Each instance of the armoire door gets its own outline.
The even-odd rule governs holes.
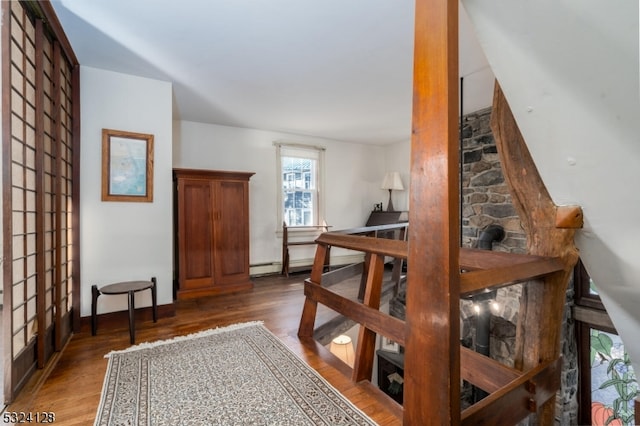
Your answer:
[[[179,271],[180,290],[192,290],[212,287],[214,282],[213,218],[213,210],[214,188],[211,181],[197,179],[178,179],[178,186],[178,220],[179,262],[180,266]]]
[[[249,273],[249,244],[248,221],[248,183],[244,181],[218,181],[216,185],[216,192],[214,224],[215,262],[215,280],[218,285],[226,286],[236,284],[248,283]]]

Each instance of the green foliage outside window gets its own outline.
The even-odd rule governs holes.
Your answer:
[[[590,356],[593,376],[595,371],[601,370],[602,380],[592,379],[593,405],[598,404],[610,409],[603,420],[605,425],[634,425],[634,405],[633,401],[640,393],[637,380],[628,355],[624,349],[621,342],[615,342],[612,338],[619,339],[615,335],[591,329],[591,341]],[[599,424],[593,418],[594,424]]]

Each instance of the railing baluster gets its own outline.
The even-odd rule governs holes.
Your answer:
[[[376,333],[373,331],[361,325],[359,332],[353,375],[353,380],[357,382],[363,380],[370,380],[372,375],[373,362],[375,351]],[[381,296],[382,282],[384,270],[384,255],[371,254],[369,261],[369,266],[365,288],[363,304],[375,309],[379,309]]]

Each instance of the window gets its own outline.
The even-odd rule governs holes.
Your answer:
[[[634,400],[638,392],[638,383],[623,343],[618,335],[590,328],[591,404],[592,425],[608,424],[615,425],[635,425],[634,416]]]
[[[579,261],[574,271],[574,283],[576,294],[574,313],[576,320],[579,350],[580,376],[580,404],[579,423],[598,425],[635,425],[634,416],[634,399],[639,393],[638,382],[623,344],[609,318],[597,292],[596,285],[586,271],[583,264]]]
[[[279,224],[283,221],[289,226],[303,226],[318,225],[323,222],[323,202],[321,195],[322,168],[324,148],[302,145],[276,143],[279,175],[279,198],[278,209]]]

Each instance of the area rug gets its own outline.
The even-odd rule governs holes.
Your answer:
[[[259,322],[251,322],[206,331],[165,341],[139,344],[128,349],[107,354],[109,360],[95,425],[344,425],[376,425],[373,421],[355,407]]]

